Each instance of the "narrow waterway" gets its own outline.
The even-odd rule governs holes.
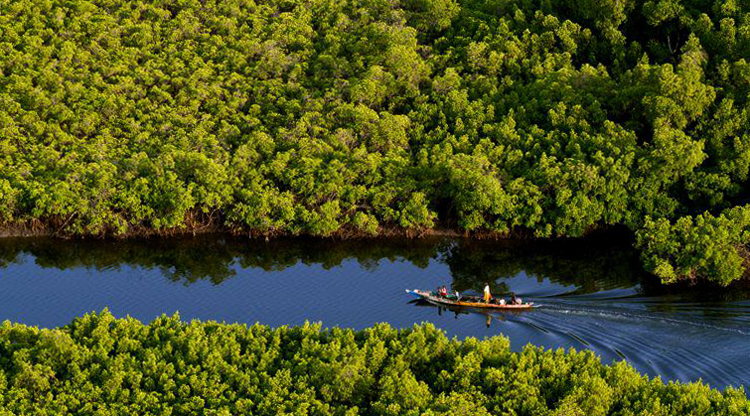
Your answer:
[[[197,319],[277,326],[319,321],[325,326],[363,328],[382,321],[401,328],[429,321],[451,336],[479,338],[501,334],[510,338],[514,350],[530,343],[544,346],[594,350],[606,362],[624,359],[644,373],[670,380],[692,381],[700,379],[715,387],[750,385],[750,290],[736,287],[725,290],[662,288],[641,270],[635,253],[626,245],[600,241],[518,244],[456,240],[384,240],[364,241],[276,240],[271,242],[211,236],[189,238],[130,241],[71,241],[41,238],[0,240],[0,319],[44,327],[63,326],[82,314],[107,308],[117,317],[131,316],[146,322],[160,315],[179,313],[183,320]],[[403,289],[432,289],[443,284],[465,293],[480,291],[486,281],[497,295],[513,292],[538,306],[532,311],[484,314],[480,311],[451,311],[413,301]]]

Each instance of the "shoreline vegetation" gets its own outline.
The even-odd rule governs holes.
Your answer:
[[[208,219],[198,213],[190,213],[180,225],[174,227],[157,229],[145,226],[134,226],[121,233],[110,230],[98,233],[76,233],[67,228],[69,220],[59,218],[42,220],[36,219],[24,222],[8,223],[0,223],[0,238],[27,237],[57,237],[69,239],[81,239],[85,238],[118,240],[148,237],[166,237],[215,234],[256,238],[268,238],[308,237],[340,239],[406,238],[415,239],[438,237],[459,238],[471,238],[482,240],[553,241],[571,239],[587,239],[611,236],[613,240],[623,240],[625,234],[631,242],[634,238],[633,232],[622,226],[611,226],[592,229],[579,236],[572,237],[563,235],[547,237],[536,236],[533,230],[517,229],[502,232],[487,230],[469,230],[436,224],[429,228],[405,228],[397,226],[380,226],[374,231],[363,230],[351,225],[344,225],[333,231],[322,235],[303,232],[297,234],[285,229],[271,230],[254,229],[243,227],[229,227],[225,220],[215,217]]]
[[[306,234],[294,234],[284,231],[256,230],[240,228],[232,228],[222,225],[211,223],[186,225],[167,229],[156,229],[145,227],[134,227],[123,233],[79,234],[67,232],[64,227],[56,226],[52,223],[45,225],[41,222],[35,221],[30,224],[0,225],[0,238],[31,237],[58,237],[66,239],[111,239],[118,240],[154,237],[179,237],[212,234],[232,236],[244,236],[252,238],[266,238],[311,237],[337,239],[343,240],[356,239],[401,238],[415,239],[437,237],[472,237],[480,239],[513,239],[518,237],[489,233],[481,233],[471,234],[454,229],[442,228],[434,228],[419,230],[396,228],[380,229],[375,233],[366,232],[355,228],[341,228],[325,236]]]
[[[213,229],[260,235],[348,236],[449,234],[538,238],[576,238],[611,227],[627,228],[646,268],[666,283],[709,281],[723,286],[747,276],[750,262],[750,16],[746,2],[677,0],[564,0],[549,2],[510,0],[269,0],[126,2],[10,0],[0,11],[0,219],[5,234],[44,233],[69,236],[165,235]]]
[[[506,337],[450,339],[429,323],[399,330],[382,323],[360,331],[339,328],[323,329],[320,324],[274,328],[198,321],[182,322],[178,316],[162,316],[145,325],[132,318],[116,319],[106,310],[77,318],[63,328],[43,329],[5,322],[0,325],[0,414],[191,414],[198,411],[208,415],[254,414],[337,415],[375,414],[380,415],[478,415],[501,414],[567,416],[629,415],[640,414],[671,416],[706,414],[743,415],[750,413],[750,404],[743,388],[727,388],[723,393],[700,382],[686,384],[645,377],[624,362],[604,366],[592,351],[550,350],[529,345],[520,352],[512,352]]]

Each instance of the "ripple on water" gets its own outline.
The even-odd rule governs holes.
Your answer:
[[[581,347],[591,349],[601,355],[605,361],[624,359],[636,368],[653,376],[660,375],[665,379],[685,381],[696,381],[700,379],[714,386],[746,384],[750,368],[750,347],[746,340],[747,332],[741,329],[731,319],[720,324],[711,321],[705,322],[689,317],[673,316],[657,312],[645,312],[639,309],[631,310],[621,305],[612,306],[599,300],[580,304],[567,300],[562,304],[548,303],[542,310],[524,317],[528,325],[535,327],[543,326],[545,332],[556,337],[567,336],[575,340]],[[553,338],[548,346],[561,343]]]
[[[383,321],[401,329],[426,320],[456,337],[506,335],[516,351],[528,343],[554,348],[592,349],[606,362],[625,360],[644,373],[687,382],[701,379],[717,387],[750,383],[750,345],[747,341],[750,321],[750,295],[739,292],[712,294],[655,291],[628,262],[632,255],[626,250],[594,247],[556,251],[467,243],[428,246],[413,240],[402,242],[295,242],[267,244],[242,240],[201,238],[171,241],[106,243],[47,240],[25,240],[11,244],[0,242],[0,318],[46,327],[64,325],[83,313],[109,308],[116,316],[130,315],[143,321],[179,311],[182,318],[249,323],[259,322],[273,326],[296,325],[308,321],[321,321],[324,326],[363,328]],[[443,311],[435,307],[411,304],[404,288],[432,289],[446,283],[466,293],[480,291],[484,282],[492,282],[498,290],[509,290],[538,305],[535,310],[517,313],[491,313],[489,327],[484,314]]]

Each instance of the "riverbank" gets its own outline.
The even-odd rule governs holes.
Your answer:
[[[362,331],[336,328],[324,331],[318,324],[273,329],[262,325],[245,326],[195,321],[186,324],[177,317],[164,316],[146,325],[132,319],[116,319],[108,311],[84,316],[61,328],[41,329],[6,322],[0,328],[0,353],[15,359],[0,361],[0,409],[16,414],[100,411],[104,412],[150,414],[205,412],[218,415],[286,413],[332,415],[366,413],[388,415],[413,414],[460,415],[519,414],[584,415],[651,414],[672,416],[702,414],[746,415],[750,406],[743,389],[714,390],[701,383],[668,383],[642,376],[626,364],[602,365],[594,353],[543,349],[527,345],[521,352],[512,352],[507,338],[498,336],[483,340],[452,341],[430,324],[399,331],[383,323]]]
[[[634,233],[623,225],[613,225],[587,229],[580,237],[558,235],[539,237],[530,229],[518,228],[505,232],[486,230],[467,231],[454,225],[438,223],[431,227],[421,228],[405,228],[394,225],[380,226],[370,232],[353,226],[343,226],[329,233],[317,234],[306,231],[292,232],[285,229],[262,230],[239,226],[228,226],[225,219],[193,212],[188,214],[180,226],[160,229],[146,226],[130,226],[118,230],[110,228],[99,229],[95,232],[71,229],[69,218],[53,217],[42,220],[37,219],[20,222],[0,223],[0,238],[25,237],[55,237],[73,239],[117,239],[115,240],[155,237],[173,237],[215,234],[265,239],[299,237],[327,238],[340,240],[359,239],[407,238],[411,239],[430,238],[469,238],[479,240],[558,241],[562,240],[576,241],[594,238],[605,239],[613,239],[634,241]]]
[[[70,239],[114,239],[118,240],[154,237],[174,237],[219,234],[263,239],[297,237],[311,237],[341,239],[405,238],[444,237],[454,238],[471,236],[475,238],[486,239],[502,239],[521,238],[521,234],[510,235],[506,234],[483,232],[471,234],[448,228],[433,228],[421,230],[394,227],[382,228],[373,233],[345,227],[323,236],[306,233],[293,233],[281,230],[260,231],[241,227],[229,227],[210,223],[194,224],[165,229],[155,229],[147,227],[132,227],[123,232],[101,231],[94,233],[77,233],[60,226],[58,221],[47,223],[39,221],[33,221],[28,223],[18,224],[0,224],[0,238],[27,237],[56,237]]]

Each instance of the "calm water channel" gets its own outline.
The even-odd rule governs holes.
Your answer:
[[[324,326],[363,328],[382,321],[401,328],[430,321],[452,336],[480,338],[500,334],[508,336],[515,350],[529,343],[555,348],[593,349],[606,362],[625,359],[641,371],[665,379],[687,381],[702,379],[715,387],[750,385],[750,290],[739,288],[723,290],[659,288],[639,267],[636,254],[624,244],[614,245],[602,241],[520,244],[444,240],[422,241],[405,240],[361,241],[278,240],[270,242],[253,240],[206,236],[189,238],[118,242],[41,239],[0,239],[0,319],[45,327],[62,326],[83,313],[108,308],[115,316],[131,316],[146,322],[161,314],[179,313],[184,320],[194,319],[275,325],[298,325],[307,321],[321,321]],[[480,291],[485,281],[490,282],[496,294],[512,292],[540,306],[532,311],[509,313],[459,313],[413,302],[403,289],[433,289],[442,283],[466,293]]]

